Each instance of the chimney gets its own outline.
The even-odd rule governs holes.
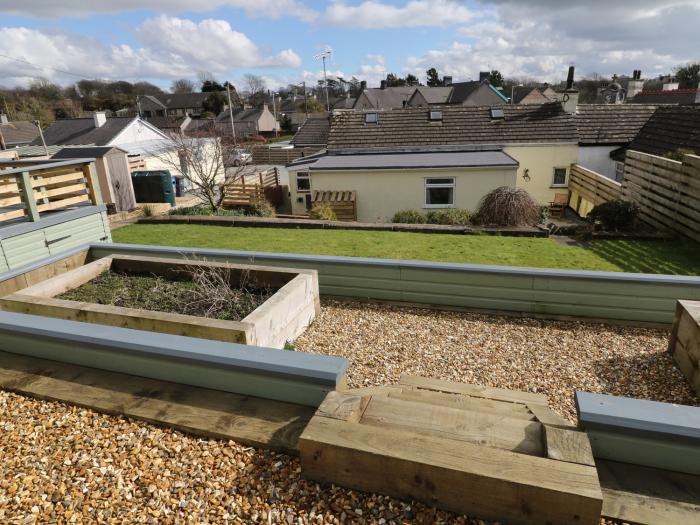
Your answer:
[[[574,74],[575,68],[574,66],[570,66],[568,70],[568,74],[567,78],[566,89],[567,91],[573,89],[574,79]]]
[[[95,128],[99,128],[103,126],[106,122],[107,120],[106,113],[101,111],[96,111],[93,115]]]
[[[485,80],[488,80],[490,76],[490,72],[488,71],[480,71],[479,74],[479,81],[482,82]]]
[[[8,124],[9,122],[7,115],[3,113],[4,114],[0,114],[0,124]]]
[[[386,89],[386,80],[381,80],[380,85],[381,90]]]
[[[445,86],[451,86],[453,82],[453,77],[451,76],[447,76],[447,75],[443,77],[444,85]]]
[[[641,78],[641,70],[634,70],[633,72],[632,79],[627,82],[626,91],[626,99],[628,100],[633,98],[639,93],[643,90],[644,81]]]
[[[361,91],[365,91],[367,87],[367,82],[364,80],[363,79],[360,83],[360,89]]]

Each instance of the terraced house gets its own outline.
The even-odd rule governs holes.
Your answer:
[[[539,105],[486,106],[473,107],[452,106],[344,113],[333,117],[328,134],[327,150],[321,154],[299,159],[288,165],[293,213],[305,213],[313,204],[315,192],[342,191],[355,193],[357,220],[388,222],[396,211],[405,209],[460,208],[475,209],[479,201],[487,192],[500,186],[523,187],[542,205],[552,201],[557,192],[567,193],[569,166],[578,160],[578,137],[573,115],[565,111],[559,102]]]

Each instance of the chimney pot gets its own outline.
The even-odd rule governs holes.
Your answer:
[[[488,80],[488,79],[490,76],[490,72],[488,71],[480,71],[479,74],[479,81],[481,81]]]
[[[451,86],[453,82],[453,78],[450,74],[450,76],[445,75],[447,76],[442,77],[444,78],[444,85],[447,86]]]
[[[385,85],[387,84],[386,80],[381,80],[380,84],[380,88],[383,89],[384,89],[388,86]]]
[[[367,86],[367,82],[364,80],[360,82],[360,87],[361,91],[362,91],[366,90]]]
[[[106,113],[101,111],[96,111],[93,115],[94,121],[94,125],[97,129],[101,127],[105,124],[107,120]]]
[[[573,88],[574,80],[574,74],[575,68],[573,65],[569,67],[568,72],[566,87],[567,90],[571,90]]]

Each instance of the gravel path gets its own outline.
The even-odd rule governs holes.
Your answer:
[[[39,401],[0,390],[0,523],[280,523],[285,524],[360,523],[463,524],[480,522],[375,495],[366,495],[335,487],[324,488],[301,479],[299,460],[280,454],[240,446],[234,442],[200,439],[135,421],[103,415],[59,403]],[[664,352],[668,333],[660,330],[636,329],[592,324],[515,319],[364,304],[325,301],[321,315],[297,344],[298,349],[347,356],[352,360],[350,386],[393,383],[404,372],[546,393],[554,410],[573,419],[572,390],[578,388],[690,404],[698,403]]]

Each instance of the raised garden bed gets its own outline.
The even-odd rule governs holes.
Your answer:
[[[252,345],[280,348],[303,332],[320,310],[316,271],[187,260],[129,256],[105,257],[1,298],[0,306],[3,310],[157,332]]]

